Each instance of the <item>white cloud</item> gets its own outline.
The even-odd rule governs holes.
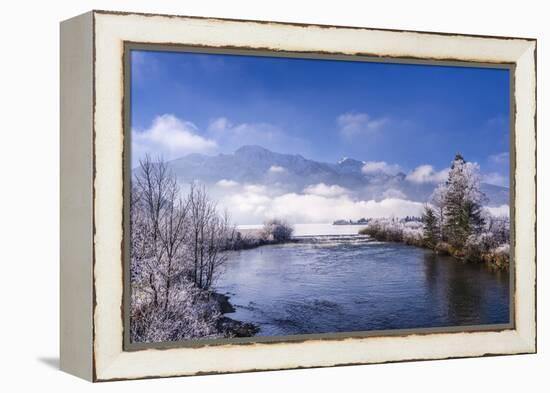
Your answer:
[[[510,157],[508,152],[504,152],[500,153],[491,155],[488,157],[488,161],[493,164],[499,165],[503,164],[507,164],[509,163],[509,159]]]
[[[248,184],[244,186],[244,190],[245,192],[254,193],[264,193],[267,191],[267,187],[263,185],[252,184]]]
[[[495,172],[490,172],[492,173],[487,173],[482,175],[481,181],[488,184],[505,187],[509,187],[509,182],[508,177],[507,177]]]
[[[316,195],[302,195],[293,193],[289,193],[273,199],[270,207],[266,211],[266,215],[274,217],[282,217],[297,223],[322,222],[331,222],[339,218],[358,219],[365,217],[379,217],[417,215],[421,214],[423,207],[422,203],[392,198],[385,199],[380,201],[368,200],[370,201],[354,201],[346,196],[332,198]]]
[[[327,185],[324,183],[317,183],[319,184],[309,186],[304,189],[304,193],[307,194],[329,197],[341,196],[349,192],[346,188],[336,185]]]
[[[253,222],[255,217],[263,217],[264,212],[271,201],[270,197],[262,194],[250,192],[241,193],[234,194],[227,198],[224,204],[222,200],[222,205],[225,205],[228,210],[231,209],[232,216],[237,220],[237,224],[239,224],[238,220],[244,220],[246,224],[251,217]],[[260,223],[264,221],[263,219],[259,219],[256,223]]]
[[[223,131],[231,128],[232,127],[232,123],[225,117],[220,117],[215,119],[214,119],[209,123],[208,130],[214,132],[223,132]]]
[[[207,130],[210,137],[218,142],[219,145],[226,151],[233,151],[239,148],[243,145],[257,145],[265,147],[275,151],[285,151],[294,150],[295,153],[302,152],[307,152],[308,145],[304,140],[288,134],[282,129],[275,125],[267,123],[243,123],[235,124],[225,117],[220,117],[211,120]]]
[[[215,183],[219,186],[225,188],[230,188],[235,187],[239,185],[239,183],[235,181],[226,179],[223,179]]]
[[[431,165],[420,165],[407,175],[406,179],[411,182],[416,183],[438,183],[442,182],[446,180],[448,176],[449,169],[447,168],[440,171],[436,171]]]
[[[401,190],[390,188],[383,192],[382,196],[385,198],[389,198],[406,199],[406,196]]]
[[[510,213],[510,209],[509,205],[505,204],[504,204],[497,207],[486,207],[490,214],[496,217],[509,217]]]
[[[366,113],[347,112],[337,117],[337,122],[340,128],[340,132],[344,135],[348,137],[360,134],[369,134],[379,130],[388,122],[388,118],[381,118],[375,119]]]
[[[151,127],[143,131],[132,130],[132,152],[134,164],[147,153],[154,158],[161,157],[166,160],[177,158],[192,153],[211,153],[217,150],[217,143],[213,140],[204,137],[198,134],[198,129],[193,123],[182,120],[171,114],[164,114],[155,118],[152,123]]]
[[[247,185],[232,193],[226,193],[220,202],[220,206],[229,210],[236,224],[258,224],[263,222],[267,219],[276,217],[286,219],[294,223],[324,223],[343,218],[350,219],[358,219],[364,217],[383,217],[394,216],[401,217],[409,215],[419,216],[423,208],[423,203],[410,201],[399,198],[389,197],[380,201],[370,200],[354,200],[337,187],[317,184],[304,189],[318,193],[290,193],[274,194],[265,187],[257,185]]]
[[[274,165],[270,167],[268,171],[270,173],[285,173],[286,171],[285,167]]]
[[[384,161],[368,161],[370,162],[365,162],[362,168],[362,172],[365,174],[370,174],[383,173],[393,175],[397,174],[400,170],[400,166],[396,164],[389,164]]]
[[[212,154],[222,152],[233,152],[244,144],[258,145],[266,147],[276,151],[300,152],[307,153],[308,145],[304,140],[288,134],[276,126],[268,123],[247,123],[233,124],[226,116],[213,119],[204,132],[191,122],[179,118],[171,114],[163,114],[155,118],[149,128],[145,130],[132,129],[132,147],[133,165],[136,165],[139,159],[148,154],[155,158],[159,156],[166,160],[177,158],[193,153]],[[274,166],[271,173],[282,173],[285,168]]]

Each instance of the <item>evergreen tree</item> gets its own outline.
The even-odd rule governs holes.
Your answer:
[[[448,179],[446,184],[447,190],[445,197],[445,204],[444,209],[445,223],[444,230],[445,236],[452,245],[457,248],[462,248],[471,234],[480,232],[484,224],[481,212],[481,205],[485,197],[480,190],[480,185],[479,166],[474,163],[467,163],[460,154],[457,154],[452,164]]]
[[[424,234],[423,239],[426,245],[430,248],[435,248],[439,239],[439,233],[438,220],[432,208],[426,205],[424,212],[422,216],[423,226],[423,232]]]

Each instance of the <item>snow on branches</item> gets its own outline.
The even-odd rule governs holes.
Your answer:
[[[130,274],[132,292],[130,326],[132,342],[170,341],[196,337],[209,337],[217,334],[215,324],[220,315],[218,304],[211,299],[209,291],[227,257],[224,251],[235,235],[235,230],[226,214],[220,214],[215,204],[208,196],[204,188],[193,184],[184,198],[175,176],[164,161],[153,162],[149,157],[145,157],[136,171],[132,183],[130,207],[131,247],[130,253],[131,257]]]
[[[428,248],[443,252],[471,261],[486,261],[491,265],[500,269],[507,269],[509,264],[510,222],[508,216],[494,216],[484,205],[488,200],[480,189],[480,171],[477,163],[466,162],[458,153],[453,162],[446,181],[437,186],[425,208],[421,219],[415,223],[401,219],[391,218],[371,220],[368,226],[361,233],[370,235],[379,240],[396,241]]]

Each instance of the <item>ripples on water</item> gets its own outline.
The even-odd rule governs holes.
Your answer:
[[[451,257],[436,255],[431,251],[400,244],[373,241],[367,236],[343,234],[345,235],[299,236],[296,243],[260,247],[255,249],[231,252],[225,271],[215,287],[219,292],[229,294],[236,311],[230,317],[260,325],[260,336],[341,332],[508,323],[509,317],[509,273],[489,271],[484,265],[465,264]]]

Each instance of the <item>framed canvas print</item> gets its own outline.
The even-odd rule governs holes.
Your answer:
[[[61,23],[61,369],[89,380],[100,381],[496,355],[536,352],[536,43],[535,39],[466,35],[94,11]]]

